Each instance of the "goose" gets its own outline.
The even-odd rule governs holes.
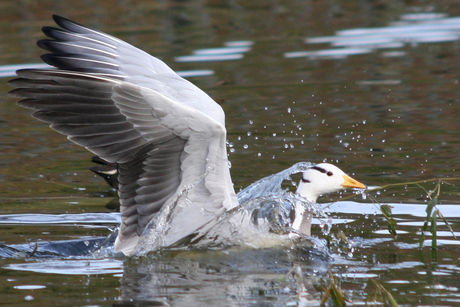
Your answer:
[[[95,154],[98,160],[116,167],[117,186],[122,220],[114,246],[115,251],[131,256],[147,227],[160,229],[162,239],[155,246],[165,247],[183,238],[215,218],[239,206],[230,175],[226,144],[225,114],[222,108],[209,96],[190,82],[180,77],[162,61],[115,37],[82,25],[54,14],[53,19],[60,28],[44,27],[42,32],[50,38],[38,41],[37,45],[50,53],[42,54],[42,60],[57,69],[26,69],[17,71],[18,77],[8,83],[15,88],[9,95],[20,99],[19,105],[33,110],[33,117],[48,124],[54,130],[67,136],[69,140]],[[351,178],[334,165],[322,163],[314,166],[304,172],[297,193],[315,203],[319,195],[347,188],[366,188],[363,184]],[[297,231],[309,234],[309,219],[302,208],[296,208],[293,226]]]

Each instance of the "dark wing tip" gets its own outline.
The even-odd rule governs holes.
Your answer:
[[[90,170],[101,177],[113,188],[117,190],[118,190],[118,179],[117,164],[115,163],[109,163],[97,156],[92,157],[92,161],[100,165],[98,166],[89,167],[89,171]]]
[[[56,24],[60,24],[58,23],[62,20],[65,20],[70,21],[70,20],[66,18],[56,14],[54,14],[53,13],[52,18],[55,22]]]
[[[64,29],[68,30],[70,29],[68,29],[70,25],[75,25],[82,26],[82,25],[67,18],[63,17],[59,15],[53,14],[52,17],[54,21],[56,24]]]
[[[22,89],[18,88],[14,88],[16,89],[10,90],[7,94],[8,96],[14,98],[24,98],[22,94],[21,93]],[[8,81],[8,85],[12,86],[13,87],[17,87],[14,81],[20,79],[16,79]],[[19,101],[18,104],[20,103]]]
[[[52,43],[55,40],[45,39],[40,39],[42,40],[38,40],[36,44],[37,44],[37,46],[43,49],[48,51],[53,52]]]

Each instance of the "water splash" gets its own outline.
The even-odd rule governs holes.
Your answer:
[[[303,172],[315,164],[308,162],[299,162],[287,169],[273,175],[266,177],[255,182],[244,189],[237,194],[239,204],[245,204],[251,200],[265,196],[282,193],[282,182],[285,180],[290,180],[290,176],[293,174]]]
[[[323,229],[327,233],[332,225],[332,221],[319,204],[309,202],[298,194],[283,190],[282,186],[283,180],[290,180],[292,174],[303,172],[315,164],[307,162],[300,162],[281,172],[264,178],[254,183],[242,191],[238,195],[239,206],[222,214],[204,225],[192,233],[173,244],[169,248],[178,249],[198,248],[219,249],[237,245],[248,246],[255,248],[278,246],[295,243],[300,240],[310,238],[292,229],[292,215],[293,209],[303,205],[310,216],[318,216],[322,221]],[[287,240],[293,238],[297,240]]]

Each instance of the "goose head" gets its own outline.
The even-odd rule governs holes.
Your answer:
[[[340,168],[328,163],[319,163],[303,172],[302,177],[296,192],[301,196],[312,202],[316,202],[317,198],[323,194],[335,192],[348,188],[355,188],[366,189],[365,185],[344,173]],[[301,233],[308,236],[310,235],[311,227],[312,213],[299,203],[294,207],[294,218],[292,221],[292,227],[297,233]],[[294,233],[289,236],[292,238],[298,238],[297,234]]]
[[[355,188],[366,189],[365,185],[349,176],[336,166],[328,163],[320,163],[308,169],[302,174],[302,178],[297,189],[297,193],[311,202],[316,202],[317,198],[321,195],[338,191],[347,188]]]

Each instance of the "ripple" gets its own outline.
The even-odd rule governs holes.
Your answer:
[[[339,275],[344,278],[360,279],[364,279],[374,278],[378,277],[378,275],[373,273],[343,273]]]
[[[12,264],[2,267],[5,269],[9,269],[19,271],[27,271],[32,272],[53,274],[68,275],[84,275],[107,274],[119,274],[123,272],[123,262],[119,260],[107,259],[96,260],[90,259],[92,260],[54,260],[43,262]]]
[[[121,221],[121,215],[118,213],[83,213],[81,214],[18,214],[0,215],[0,224],[52,224],[75,223],[102,223],[119,224]]]
[[[443,13],[415,13],[402,15],[400,21],[392,22],[387,27],[364,28],[355,28],[336,31],[334,36],[310,37],[305,39],[305,44],[321,44],[328,43],[333,47],[339,47],[335,49],[328,49],[316,51],[302,51],[288,52],[284,54],[284,58],[296,58],[300,57],[341,59],[351,55],[356,55],[373,52],[373,50],[402,48],[407,44],[429,43],[450,42],[460,40],[460,17],[455,17],[449,18]]]
[[[24,290],[31,290],[44,289],[47,287],[44,285],[18,285],[14,286],[15,289]]]

